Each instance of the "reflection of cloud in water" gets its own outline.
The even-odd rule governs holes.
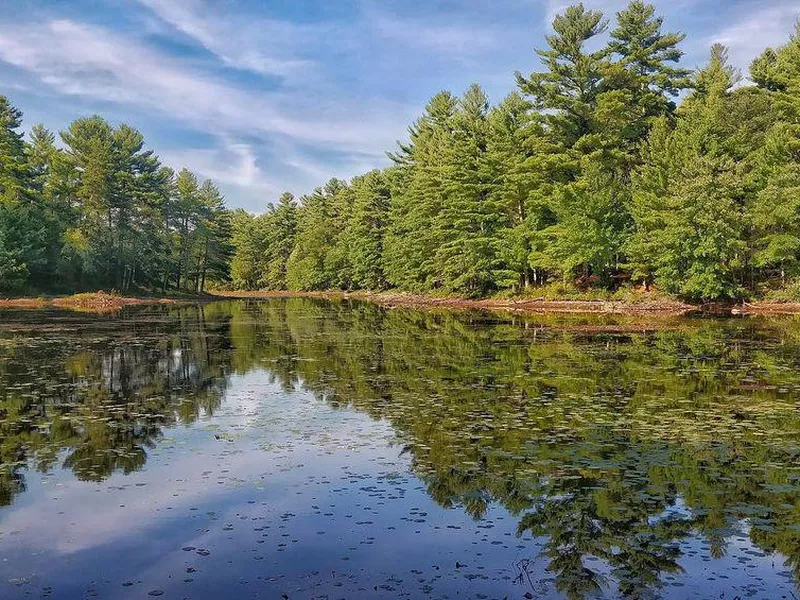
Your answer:
[[[91,335],[74,336],[69,330],[18,326],[14,343],[2,342],[5,323],[0,327],[0,466],[19,478],[0,482],[0,518],[0,593],[16,599],[50,583],[65,597],[85,596],[87,581],[108,597],[143,597],[151,584],[178,598],[189,593],[182,579],[197,579],[192,598],[240,595],[359,597],[363,591],[428,596],[471,592],[514,597],[527,588],[537,597],[628,596],[790,595],[798,565],[795,505],[800,491],[794,449],[800,439],[795,390],[800,389],[800,334],[789,323],[671,320],[663,330],[643,329],[621,317],[600,317],[597,327],[582,317],[498,317],[382,309],[362,304],[294,300],[267,302],[220,302],[202,306],[132,310],[121,323],[81,316]],[[5,586],[6,579],[33,576],[31,586]],[[27,478],[29,491],[7,485]],[[34,468],[51,474],[41,484]]]
[[[186,428],[172,430],[169,437],[150,458],[146,469],[131,477],[114,476],[104,482],[89,486],[57,472],[36,483],[44,488],[43,494],[31,489],[32,501],[0,518],[0,530],[12,533],[16,545],[32,548],[49,548],[59,554],[71,554],[106,545],[126,536],[158,527],[174,513],[189,506],[215,504],[241,488],[266,487],[271,507],[290,508],[292,498],[281,498],[282,488],[299,477],[324,474],[342,463],[319,455],[318,449],[328,451],[354,446],[347,443],[368,433],[376,440],[386,439],[390,429],[357,412],[331,409],[304,392],[286,393],[275,384],[264,384],[264,372],[255,371],[244,376],[233,377],[221,409],[211,423],[202,420]],[[348,465],[355,470],[368,467],[378,449],[361,442],[359,449],[373,451],[368,456],[361,452],[347,454]],[[302,463],[303,473],[295,476],[291,471],[274,472],[270,467],[292,468]],[[238,435],[215,438],[220,432],[232,432]],[[213,477],[227,470],[220,481]],[[270,480],[261,479],[265,473],[270,473]],[[158,485],[165,481],[175,485]]]

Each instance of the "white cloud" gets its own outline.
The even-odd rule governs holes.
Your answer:
[[[787,43],[796,21],[800,15],[800,6],[788,4],[757,10],[750,9],[740,20],[705,39],[708,48],[714,43],[723,43],[729,48],[731,61],[734,65],[746,72],[751,61],[765,50],[769,46],[775,47]]]
[[[177,168],[185,167],[204,178],[209,178],[220,184],[236,186],[274,195],[280,191],[270,181],[259,165],[258,157],[252,145],[223,136],[217,146],[198,148],[185,148],[160,153],[163,160]]]
[[[342,165],[382,164],[388,141],[400,137],[414,110],[398,103],[365,95],[353,96],[311,80],[305,89],[290,85],[257,92],[232,83],[217,73],[205,71],[189,61],[164,53],[136,38],[102,28],[64,19],[25,24],[0,24],[0,60],[17,67],[57,95],[76,97],[104,112],[103,103],[112,105],[117,113],[121,107],[174,120],[178,126],[212,134],[223,141],[216,147],[171,152],[170,159],[182,158],[175,166],[186,165],[221,183],[246,188],[251,198],[287,188],[302,194],[333,175],[348,177],[356,172],[333,173],[331,164],[318,163],[307,155],[316,149],[336,158],[331,162]],[[268,154],[275,146],[284,149],[278,154]],[[267,66],[260,58],[253,65]],[[249,60],[239,53],[237,61]],[[265,151],[271,160],[263,161]]]
[[[41,25],[0,27],[0,59],[36,74],[40,80],[61,93],[156,110],[209,132],[236,134],[272,134],[307,142],[329,144],[336,148],[377,152],[384,135],[380,134],[392,120],[392,108],[388,103],[360,111],[357,106],[330,104],[314,112],[304,111],[302,99],[284,91],[256,94],[187,67],[176,60],[132,40],[99,28],[66,20],[58,20]]]
[[[229,11],[221,12],[219,4],[209,3],[198,0],[137,0],[162,20],[187,36],[195,40],[228,65],[266,75],[276,75],[286,78],[295,75],[307,78],[314,67],[313,61],[295,58],[296,48],[304,43],[309,43],[324,33],[319,26],[302,26],[283,21],[255,18],[249,15],[237,15]]]
[[[500,31],[487,27],[481,27],[474,24],[470,26],[463,26],[452,24],[446,25],[427,23],[421,21],[404,19],[371,11],[367,16],[367,24],[377,35],[392,42],[398,42],[407,46],[416,46],[444,54],[452,59],[462,59],[469,56],[482,54],[501,43],[502,35]]]

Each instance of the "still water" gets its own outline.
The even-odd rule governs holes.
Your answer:
[[[217,302],[201,306],[133,307],[111,316],[41,311],[0,311],[0,598],[464,598],[797,598],[800,574],[800,319],[660,319],[648,322],[619,317],[523,317],[381,308],[365,303],[285,300]]]

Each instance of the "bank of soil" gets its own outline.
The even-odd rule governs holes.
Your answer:
[[[220,291],[211,296],[163,297],[127,297],[102,291],[65,296],[43,297],[0,298],[0,308],[40,309],[49,307],[81,311],[102,312],[116,311],[126,306],[205,301],[217,298],[249,298],[258,299],[303,297],[326,299],[352,299],[368,301],[388,307],[471,309],[533,314],[595,314],[653,316],[678,316],[699,312],[707,312],[715,314],[762,315],[781,315],[800,314],[800,303],[762,301],[735,305],[719,305],[699,306],[668,299],[640,299],[634,302],[615,300],[568,300],[491,298],[485,299],[453,298],[401,293],[353,292],[330,291],[316,292],[260,291]]]
[[[152,304],[171,304],[180,302],[181,299],[152,297],[124,297],[116,294],[99,291],[98,292],[77,294],[69,296],[43,297],[9,298],[5,299],[0,298],[0,308],[19,308],[28,309],[57,308],[80,311],[103,312],[109,312],[119,310],[126,306]]]
[[[778,302],[760,301],[762,302],[746,303],[735,306],[732,310],[733,314],[752,315],[787,315],[800,314],[800,303],[792,302]]]
[[[678,316],[696,311],[699,307],[678,301],[670,300],[643,300],[635,302],[592,300],[503,299],[499,298],[479,299],[445,298],[413,294],[358,292],[278,292],[264,291],[246,292],[235,291],[231,292],[218,292],[222,296],[234,298],[270,298],[303,297],[331,299],[350,299],[365,300],[389,307],[437,307],[457,309],[472,309],[527,313],[617,314]]]

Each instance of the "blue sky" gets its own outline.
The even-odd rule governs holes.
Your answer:
[[[553,15],[570,2],[561,0],[0,0],[0,92],[25,112],[25,127],[39,121],[58,131],[77,116],[98,113],[115,122],[124,121],[140,129],[163,160],[174,167],[185,166],[220,183],[230,205],[260,212],[285,189],[300,196],[334,176],[345,178],[387,163],[384,152],[393,148],[431,95],[444,88],[460,93],[472,82],[480,82],[497,102],[513,88],[513,71],[531,72],[539,67],[533,48],[541,46]],[[785,42],[800,11],[796,0],[662,0],[655,3],[666,19],[666,29],[687,32],[685,65],[701,65],[712,42],[728,43],[733,61],[742,69],[766,46]],[[585,5],[604,10],[609,17],[626,4],[626,0],[588,0]]]

